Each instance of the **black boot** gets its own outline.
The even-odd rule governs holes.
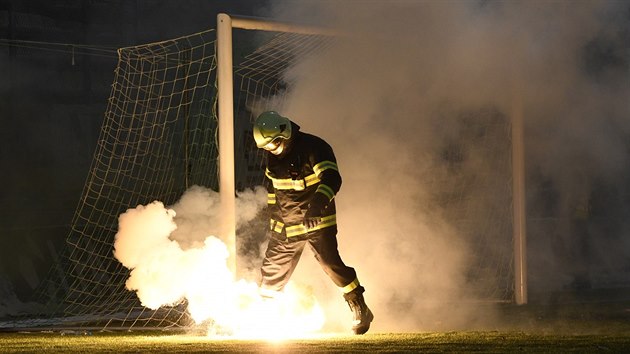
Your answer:
[[[374,318],[374,316],[364,301],[363,292],[365,291],[363,287],[359,286],[351,292],[343,295],[350,308],[353,313],[353,324],[352,329],[355,334],[364,334],[369,330],[370,324]]]

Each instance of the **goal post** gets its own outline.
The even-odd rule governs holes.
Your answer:
[[[337,33],[330,29],[286,23],[260,18],[237,16],[220,13],[217,17],[217,53],[219,150],[219,182],[223,229],[232,255],[236,255],[235,164],[234,157],[234,106],[232,29],[236,28],[247,30],[256,30],[305,34],[337,35]],[[512,167],[513,265],[514,278],[513,283],[513,300],[517,305],[527,304],[526,230],[525,171],[523,132],[523,106],[519,91],[514,89],[511,116]],[[236,270],[236,260],[233,256],[230,261],[230,268]]]
[[[236,273],[236,214],[234,140],[233,66],[232,51],[232,21],[230,17],[220,13],[217,17],[217,27],[216,54],[217,58],[218,114],[219,182],[220,206],[221,219],[222,224],[220,228],[226,241],[228,249],[230,250],[229,267],[232,271],[232,275]]]
[[[526,226],[526,206],[525,183],[525,160],[523,114],[523,104],[520,86],[521,83],[520,76],[514,71],[515,82],[513,82],[511,122],[512,147],[513,211],[514,276],[514,302],[518,305],[527,304],[528,300],[527,285],[527,269]]]

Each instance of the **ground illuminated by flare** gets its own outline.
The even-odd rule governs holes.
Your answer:
[[[317,332],[323,327],[325,320],[324,312],[312,294],[300,290],[293,286],[288,286],[285,292],[275,299],[263,299],[255,293],[250,292],[243,292],[240,296],[240,307],[232,313],[229,320],[221,323],[215,322],[209,326],[207,334],[212,337],[221,337],[233,339],[255,339],[276,340],[321,337]]]
[[[154,310],[164,306],[173,306],[185,299],[190,316],[199,326],[208,323],[207,335],[234,338],[276,339],[306,336],[321,329],[325,321],[324,312],[309,287],[299,287],[291,283],[273,300],[263,300],[259,294],[257,283],[236,279],[226,263],[230,253],[224,242],[215,236],[207,236],[202,244],[186,249],[169,237],[178,227],[174,220],[176,213],[170,209],[166,209],[162,203],[157,201],[148,205],[130,209],[119,217],[119,231],[116,236],[114,255],[123,265],[131,270],[126,286],[128,290],[135,291],[142,305]]]

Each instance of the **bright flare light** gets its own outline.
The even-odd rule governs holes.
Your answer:
[[[325,320],[323,311],[312,294],[308,293],[308,289],[298,289],[290,284],[284,293],[273,299],[264,299],[259,296],[255,284],[240,282],[243,291],[239,291],[240,306],[232,315],[232,323],[230,327],[233,332],[230,337],[242,339],[259,339],[278,340],[292,338],[302,338],[321,329]],[[218,335],[213,327],[208,330],[209,335]]]
[[[209,321],[208,335],[233,338],[264,339],[275,340],[304,337],[321,329],[325,320],[324,312],[308,287],[299,288],[290,283],[280,296],[271,300],[264,300],[260,297],[256,283],[243,280],[235,281],[227,265],[229,252],[225,244],[215,236],[207,236],[202,247],[185,250],[168,236],[178,227],[174,222],[175,212],[165,208],[159,201],[148,205],[130,209],[119,217],[119,231],[116,235],[114,256],[132,272],[126,283],[127,290],[135,291],[143,306],[153,309],[175,305],[186,299],[188,303],[188,311],[195,322],[199,324]]]

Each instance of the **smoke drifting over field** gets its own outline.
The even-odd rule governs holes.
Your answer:
[[[298,64],[285,76],[289,86],[285,107],[272,107],[297,121],[305,131],[322,135],[335,149],[345,183],[337,200],[340,226],[339,241],[342,258],[355,268],[367,290],[366,298],[376,314],[375,330],[411,330],[456,327],[490,320],[488,312],[480,313],[462,301],[474,297],[479,283],[466,276],[475,263],[470,239],[462,238],[444,210],[428,209],[427,200],[449,190],[440,190],[437,172],[444,164],[434,158],[449,152],[447,141],[457,143],[475,117],[509,120],[518,99],[524,108],[529,228],[529,284],[541,290],[557,289],[582,281],[630,267],[630,241],[622,236],[629,226],[618,217],[627,208],[628,138],[630,132],[629,18],[628,2],[584,1],[275,1],[268,15],[280,19],[335,27],[345,34],[332,48]],[[344,306],[317,265],[301,265],[293,278],[319,282],[330,290],[331,307]],[[494,166],[464,148],[460,152],[468,173],[484,180]],[[473,219],[488,211],[472,206]],[[494,237],[492,221],[484,226],[490,231],[483,237]],[[486,188],[478,195],[492,195],[495,190]],[[489,246],[506,241],[485,239]]]

